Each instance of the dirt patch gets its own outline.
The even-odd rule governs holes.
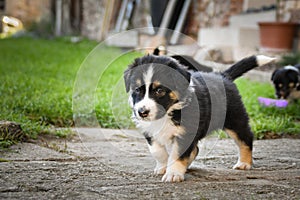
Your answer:
[[[167,199],[300,199],[300,140],[294,139],[260,140],[254,142],[254,168],[249,171],[239,171],[231,169],[237,159],[237,151],[234,142],[228,139],[208,138],[199,143],[200,153],[186,175],[186,181],[179,183],[164,183],[160,182],[161,177],[152,175],[152,171],[155,164],[148,151],[146,142],[135,132],[113,130],[81,129],[79,136],[80,140],[66,141],[67,152],[60,152],[34,144],[25,143],[14,146],[8,151],[0,153],[0,157],[8,162],[0,162],[0,199],[7,199],[103,199],[148,199],[152,198]],[[65,141],[56,141],[58,146],[63,145]]]
[[[283,133],[281,134],[270,132],[266,132],[268,133],[264,133],[264,137],[261,139],[276,139],[283,138],[296,139],[300,139],[300,134],[287,134]]]

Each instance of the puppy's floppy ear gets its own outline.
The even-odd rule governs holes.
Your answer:
[[[273,82],[276,75],[279,70],[280,69],[276,69],[272,74],[271,78],[271,82],[272,80]]]
[[[127,68],[124,72],[123,77],[124,77],[126,92],[128,93],[130,89],[130,80],[131,72],[131,68]]]

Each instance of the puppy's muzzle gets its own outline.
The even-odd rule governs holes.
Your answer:
[[[138,109],[138,113],[140,117],[145,118],[149,115],[150,111],[151,110],[144,108],[146,107],[143,107]]]
[[[280,90],[282,91],[277,92],[277,94],[276,94],[278,99],[287,99],[288,95],[289,97],[289,92],[284,91]]]

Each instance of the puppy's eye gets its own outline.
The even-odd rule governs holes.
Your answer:
[[[160,88],[156,88],[155,90],[155,94],[156,96],[160,96],[160,97],[165,95],[165,93],[166,93],[164,89]]]
[[[135,93],[140,93],[141,89],[140,88],[136,88],[135,91]]]

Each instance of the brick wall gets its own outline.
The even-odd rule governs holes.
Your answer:
[[[187,17],[187,27],[185,27],[185,33],[192,37],[196,39],[198,34],[199,29],[203,28],[212,27],[221,27],[229,25],[229,19],[231,15],[237,14],[241,12],[243,8],[243,0],[220,0],[216,1],[206,0],[194,0],[189,10],[189,13]]]

